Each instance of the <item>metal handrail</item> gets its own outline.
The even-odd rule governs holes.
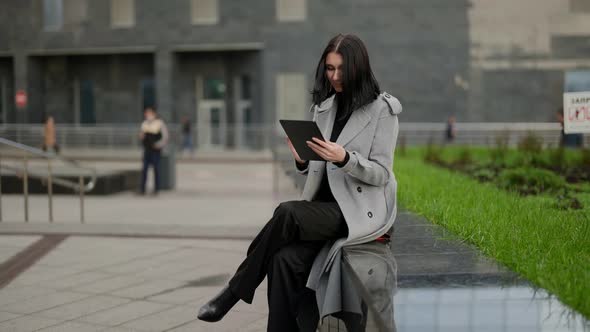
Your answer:
[[[23,164],[22,168],[15,167],[1,164],[0,158],[0,169],[7,169],[16,173],[23,172],[23,194],[25,202],[24,206],[25,210],[25,222],[28,222],[28,180],[29,176],[36,178],[47,180],[49,209],[49,221],[53,223],[53,184],[68,188],[78,192],[80,196],[80,221],[84,224],[84,194],[95,187],[97,178],[97,171],[93,168],[80,165],[77,161],[59,156],[54,153],[46,152],[36,148],[32,147],[0,137],[0,145],[4,145],[22,152]],[[53,175],[52,162],[55,160],[60,161],[81,170],[87,171],[87,174],[79,174],[77,182],[62,178]],[[38,158],[42,158],[46,160],[48,169],[47,175],[30,171],[28,167],[28,163],[30,155]],[[1,198],[2,194],[1,185],[1,172],[0,174],[0,223],[2,220],[2,205]],[[84,180],[87,177],[91,178],[86,184]],[[11,155],[15,158],[20,156]]]

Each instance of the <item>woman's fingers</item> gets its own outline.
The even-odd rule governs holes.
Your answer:
[[[293,155],[297,161],[303,162],[296,151],[290,140],[290,139],[287,138],[287,143]]]
[[[329,150],[331,149],[331,145],[321,140],[314,137],[313,136],[312,141],[308,141],[307,140],[308,144],[313,144],[320,148],[324,149]]]
[[[327,154],[335,156],[338,152],[340,147],[338,144],[331,142],[326,142],[313,138],[315,142],[312,142],[308,141],[308,145],[313,144],[319,149],[321,149]]]
[[[322,146],[313,142],[309,141],[307,141],[307,145],[315,151],[317,150],[320,151],[325,151],[326,149]]]
[[[312,138],[313,141],[320,146],[321,146],[327,150],[332,152],[332,153],[336,154],[337,152],[341,147],[340,145],[334,142],[328,141],[323,141],[314,137],[315,138]]]
[[[326,148],[330,147],[332,145],[328,144],[332,142],[327,142],[322,140],[315,137],[312,138],[313,142]]]
[[[311,141],[307,141],[308,146],[322,158],[328,161],[338,161],[343,158],[339,157],[338,158],[339,152],[344,149],[339,145],[334,142],[327,141],[323,141],[320,139],[314,137]]]
[[[331,156],[330,151],[312,142],[308,141],[307,143],[310,148],[317,154],[321,157],[326,160],[331,160]]]

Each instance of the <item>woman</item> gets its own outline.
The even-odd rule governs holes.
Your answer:
[[[398,132],[397,114],[401,113],[401,104],[393,96],[381,92],[371,69],[367,52],[361,40],[353,35],[338,35],[331,40],[322,55],[317,67],[312,106],[313,118],[329,141],[325,142],[316,138],[306,143],[326,161],[302,161],[290,141],[286,140],[293,154],[298,172],[308,176],[300,200],[281,202],[272,217],[252,242],[247,251],[247,256],[225,288],[199,310],[199,320],[219,321],[240,299],[248,303],[252,302],[255,290],[267,274],[269,308],[268,331],[296,331],[304,329],[304,318],[314,317],[309,329],[314,330],[318,318],[341,310],[343,298],[341,293],[339,264],[331,264],[339,259],[342,246],[372,241],[387,232],[392,225],[396,215],[396,182],[392,171],[393,155]],[[308,296],[314,290],[318,306],[311,312],[303,304],[303,298]]]

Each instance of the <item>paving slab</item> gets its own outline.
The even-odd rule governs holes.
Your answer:
[[[136,300],[144,299],[155,295],[164,293],[172,289],[176,289],[180,287],[186,283],[181,281],[169,280],[154,280],[150,281],[115,290],[110,292],[111,295]]]
[[[203,291],[203,287],[183,287],[176,289],[167,291],[155,296],[150,296],[148,300],[161,303],[179,304],[185,304],[202,298],[208,294]],[[215,289],[219,290],[219,286]]]
[[[11,236],[0,242],[0,264],[6,261],[21,251],[37,241],[42,238],[39,236]]]
[[[18,318],[10,320],[0,323],[0,331],[7,332],[29,332],[36,331],[43,328],[56,325],[64,321],[63,320],[53,319],[41,317],[33,316],[23,316]]]
[[[135,302],[126,303],[122,305],[86,316],[79,319],[81,321],[106,326],[117,326],[136,319],[147,316],[169,309],[172,306],[152,302],[142,301],[133,301]]]
[[[197,320],[193,320],[188,323],[169,330],[176,332],[210,331],[214,330],[215,331],[243,331],[244,327],[264,319],[266,315],[257,313],[245,312],[231,312],[221,321],[213,324]],[[266,330],[266,323],[263,328],[255,330],[261,332]]]
[[[44,281],[53,280],[64,277],[76,274],[81,270],[71,266],[61,268],[39,265],[35,265],[27,270],[29,273],[21,275],[14,280],[13,283],[19,285],[33,285],[38,284]]]
[[[42,286],[61,290],[72,289],[80,285],[96,282],[113,277],[113,275],[107,273],[96,271],[91,271],[87,272],[82,272],[71,275],[61,278],[41,282]]]
[[[148,279],[143,279],[132,276],[128,276],[125,275],[121,276],[116,276],[111,278],[103,279],[85,284],[80,285],[71,289],[75,290],[74,291],[78,290],[82,292],[98,294],[108,293],[109,292],[127,287],[146,281]]]
[[[142,317],[122,325],[122,327],[126,327],[143,331],[160,331],[169,330],[195,320],[196,318],[196,308],[183,306],[178,306],[146,317]]]
[[[57,292],[54,290],[49,288],[45,288],[32,285],[33,286],[28,286],[18,285],[13,283],[6,286],[0,290],[0,307],[5,305],[11,303],[22,301],[38,296]]]
[[[14,319],[20,316],[23,316],[20,314],[18,314],[6,312],[0,311],[0,322],[6,321],[7,320]]]
[[[20,314],[28,314],[45,310],[81,300],[90,296],[86,294],[66,291],[59,292],[53,292],[48,294],[44,294],[39,296],[21,301],[11,303],[0,307],[0,310]]]
[[[106,328],[104,326],[100,326],[82,323],[70,321],[63,323],[48,327],[47,327],[37,331],[42,332],[95,332],[102,331]]]
[[[97,295],[75,302],[63,305],[37,313],[38,316],[66,320],[70,320],[95,313],[100,311],[118,306],[129,302],[129,300],[110,296]]]

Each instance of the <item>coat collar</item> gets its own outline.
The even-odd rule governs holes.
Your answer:
[[[332,107],[336,105],[335,98],[335,94],[332,95],[332,96],[324,100],[317,108],[318,113],[322,113],[334,109],[336,109]],[[314,107],[312,107],[316,105],[312,105],[312,106],[309,111],[312,112],[314,111]]]
[[[368,113],[367,108],[369,107],[365,106],[354,111],[345,125],[336,141],[337,144],[343,146],[352,140],[370,121],[372,117]],[[316,121],[321,130],[325,139],[330,139],[336,115],[337,103],[334,98],[334,95],[320,104],[317,109],[318,113]]]

